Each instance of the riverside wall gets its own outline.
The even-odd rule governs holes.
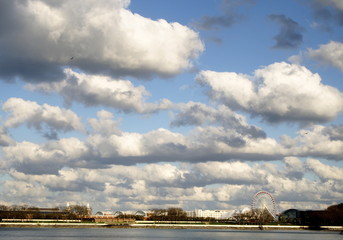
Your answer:
[[[10,222],[0,222],[0,227],[23,228],[38,228],[36,227],[47,228],[124,228],[157,228],[180,229],[213,229],[248,230],[311,230],[310,226],[302,226],[280,225],[262,225],[264,226],[256,225],[226,225],[204,224],[147,224],[141,223],[137,224],[117,223],[119,224],[96,223],[60,223],[58,222],[54,223],[40,222],[36,223],[20,222],[16,223]],[[335,231],[343,231],[343,226],[320,226],[320,230]]]

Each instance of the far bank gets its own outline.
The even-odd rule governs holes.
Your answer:
[[[343,231],[343,226],[322,226],[314,228],[308,226],[292,225],[234,225],[200,224],[180,224],[176,223],[170,224],[158,224],[160,223],[153,224],[137,223],[129,224],[125,223],[117,224],[95,223],[58,223],[60,222],[52,223],[48,223],[44,222],[40,223],[15,222],[2,222],[0,225],[1,228],[155,228],[178,229],[219,229],[242,230],[314,230],[337,231]]]

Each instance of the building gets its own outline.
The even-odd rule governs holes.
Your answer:
[[[137,210],[139,211],[116,211],[107,210],[103,211],[99,211],[94,215],[99,216],[116,217],[129,216],[133,216],[138,217],[136,216],[143,217],[143,218],[147,216],[149,212],[147,211]]]
[[[207,210],[197,209],[193,211],[186,211],[187,217],[204,218],[213,218],[219,220],[228,219],[232,217],[236,212],[235,210]]]

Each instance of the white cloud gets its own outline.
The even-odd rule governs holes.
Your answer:
[[[322,45],[317,49],[309,49],[307,53],[309,57],[319,61],[321,63],[333,66],[343,71],[343,43],[339,42],[332,41],[330,42]]]
[[[13,170],[10,171],[11,176],[20,181],[27,181],[37,183],[40,185],[44,185],[45,188],[51,191],[58,191],[81,192],[90,189],[100,191],[104,190],[104,183],[99,181],[97,178],[101,177],[101,172],[92,170],[78,169],[63,169],[58,171],[58,174],[50,174],[38,175],[26,174]],[[106,175],[108,181],[112,177]]]
[[[41,198],[45,196],[45,187],[42,185],[38,185],[31,183],[28,182],[24,180],[22,181],[5,181],[2,186],[7,195],[7,198],[12,198],[21,199],[21,204],[24,204],[28,202],[26,201],[32,201],[33,199],[37,200],[37,195]]]
[[[51,141],[43,144],[37,144],[29,142],[22,142],[3,147],[4,158],[6,159],[5,165],[7,170],[12,168],[24,173],[37,174],[56,173],[65,166],[78,166],[84,164],[84,158],[89,153],[86,144],[75,138],[68,138],[55,141]]]
[[[197,77],[198,82],[209,87],[209,94],[212,99],[221,102],[234,109],[244,110],[252,115],[259,115],[264,119],[271,122],[279,122],[283,121],[288,122],[324,122],[332,120],[343,110],[343,95],[338,89],[321,83],[321,79],[319,75],[313,73],[303,66],[281,62],[272,64],[266,67],[256,70],[254,76],[248,76],[240,74],[223,72],[203,71]]]
[[[10,128],[17,127],[22,124],[25,124],[30,127],[34,127],[35,129],[40,130],[46,126],[53,131],[60,131],[65,132],[74,130],[79,131],[83,131],[83,126],[79,118],[75,113],[70,110],[66,109],[62,109],[58,107],[46,104],[40,105],[35,102],[31,101],[24,100],[20,98],[10,98],[4,103],[2,107],[5,112],[9,113],[7,118],[4,124],[5,127]]]
[[[14,1],[3,5],[7,8],[0,20],[9,23],[2,29],[10,34],[1,34],[0,55],[2,60],[0,66],[0,75],[8,77],[21,77],[25,80],[36,81],[48,81],[59,79],[63,76],[62,67],[67,64],[87,72],[96,73],[104,73],[117,76],[130,75],[146,78],[154,75],[167,76],[172,76],[192,67],[192,61],[203,51],[204,47],[197,33],[189,28],[178,23],[170,23],[161,19],[156,21],[133,13],[127,9],[130,1],[113,0],[109,1],[92,1],[78,0],[72,1],[62,0],[57,3],[39,0],[30,0],[26,1]],[[19,16],[14,22],[10,20],[12,16]]]
[[[298,180],[303,178],[305,170],[302,162],[299,158],[293,157],[285,157],[284,161],[285,163],[285,173],[287,177],[294,180]]]
[[[33,172],[37,174],[43,174],[51,172],[55,172],[65,167],[106,168],[112,164],[131,165],[139,163],[176,162],[176,161],[187,162],[199,162],[224,160],[233,159],[247,159],[251,160],[270,159],[278,159],[286,152],[284,148],[273,139],[265,138],[251,138],[236,132],[231,129],[226,129],[222,127],[207,127],[205,128],[198,128],[191,135],[187,136],[164,129],[160,129],[142,134],[138,133],[117,131],[117,129],[110,129],[107,134],[102,134],[103,129],[98,128],[99,132],[94,131],[90,136],[83,141],[75,138],[65,138],[40,144],[28,142],[19,142],[3,148],[4,156],[6,160],[7,168],[14,168],[22,172]],[[99,115],[108,115],[108,113],[103,112]],[[49,168],[45,168],[50,164]]]
[[[9,145],[15,141],[10,137],[6,128],[1,126],[0,127],[0,146],[5,146]]]
[[[306,162],[306,166],[312,171],[321,179],[324,181],[332,180],[341,181],[343,184],[343,169],[338,167],[326,165],[318,160],[316,159],[308,159]]]
[[[293,157],[286,157],[284,160],[285,163],[288,170],[296,170],[301,171],[303,170],[303,166],[302,162],[299,158]]]
[[[113,114],[107,111],[103,110],[97,113],[98,119],[93,118],[88,120],[89,123],[94,133],[97,133],[103,135],[120,134],[119,123],[119,121],[117,121],[113,120]]]
[[[233,130],[240,134],[254,138],[262,138],[266,137],[266,136],[263,130],[255,126],[248,124],[244,116],[236,113],[224,105],[220,105],[220,106],[216,108],[210,107],[204,104],[195,102],[189,102],[185,104],[177,104],[177,110],[180,110],[176,114],[171,122],[171,126],[174,127],[192,125],[196,125],[203,126],[217,124]]]
[[[315,125],[309,130],[301,130],[298,132],[298,136],[292,139],[288,137],[285,137],[286,141],[282,141],[281,145],[285,146],[288,150],[288,154],[294,156],[308,156],[325,158],[329,159],[340,160],[343,153],[343,143],[340,131],[340,127],[338,126],[325,127],[320,125]]]
[[[165,129],[160,129],[142,134],[125,132],[104,136],[97,134],[92,135],[87,139],[87,143],[93,152],[94,159],[97,159],[98,164],[119,164],[130,165],[138,163],[169,162],[181,161],[184,162],[202,162],[210,160],[214,161],[232,159],[278,159],[281,155],[285,153],[285,149],[274,140],[269,138],[254,138],[238,133],[231,129],[227,129],[223,127],[207,127],[201,128],[199,127],[188,136]]]
[[[297,181],[287,178],[275,176],[268,176],[268,182],[269,188],[273,189],[277,193],[278,197],[277,199],[291,202],[296,200],[299,201],[303,201],[320,200],[320,196],[325,193],[324,188],[319,186],[313,181],[306,179],[302,179]]]
[[[295,138],[283,136],[280,142],[268,137],[259,137],[239,129],[223,126],[204,126],[195,128],[188,136],[162,128],[145,133],[127,132],[121,131],[118,127],[118,122],[113,119],[113,115],[106,111],[100,111],[97,118],[90,119],[89,122],[92,129],[86,139],[82,140],[75,138],[65,138],[40,144],[25,142],[13,144],[3,148],[6,169],[14,168],[21,172],[41,174],[59,171],[65,167],[102,168],[107,168],[113,164],[131,166],[140,163],[181,162],[210,162],[233,160],[249,160],[253,161],[264,160],[280,160],[284,158],[288,170],[284,173],[288,178],[299,179],[303,178],[303,168],[297,157],[324,157],[328,159],[340,159],[342,155],[343,139],[340,126],[325,127],[318,125],[309,130],[300,130]],[[219,166],[218,169],[236,168],[236,164]],[[253,181],[247,177],[246,179],[238,179],[232,177],[230,181]],[[246,123],[239,117],[238,125],[243,129]],[[52,164],[49,168],[45,168],[48,164]],[[223,178],[224,182],[230,178]],[[247,167],[244,163],[241,167]],[[210,122],[213,117],[209,117]]]
[[[95,156],[101,158],[110,159],[115,164],[119,157],[143,157],[146,153],[142,145],[142,135],[135,133],[122,133],[119,135],[114,134],[110,136],[104,136],[98,135],[90,136],[87,141],[88,145],[94,150]]]
[[[159,103],[146,103],[145,99],[150,93],[142,86],[135,87],[129,80],[120,80],[101,75],[92,75],[81,73],[77,73],[70,69],[66,69],[64,70],[66,77],[63,81],[57,82],[34,84],[27,85],[27,88],[33,90],[38,90],[49,93],[52,92],[56,92],[63,96],[64,100],[68,105],[74,102],[79,102],[87,106],[105,106],[127,112],[149,113],[161,110],[167,109],[171,106],[171,102],[165,98]]]
[[[250,166],[246,163],[234,161],[235,162],[207,162],[194,164],[191,174],[195,175],[195,185],[198,180],[199,183],[203,182],[207,185],[213,183],[227,183],[239,185],[252,184],[259,184],[263,183],[266,176],[261,170]]]
[[[260,190],[266,190],[272,193],[282,211],[288,208],[312,209],[325,208],[328,201],[339,201],[343,195],[343,190],[340,186],[342,181],[341,174],[342,169],[338,167],[333,167],[310,158],[306,163],[307,167],[305,171],[313,172],[326,179],[321,184],[303,177],[295,180],[287,177],[287,171],[270,170],[279,168],[279,163],[272,162],[267,164],[263,163],[251,165],[237,161],[229,162],[215,162],[179,164],[175,165],[167,163],[130,166],[113,165],[105,169],[65,168],[60,170],[57,173],[41,175],[27,174],[13,170],[9,173],[11,177],[4,182],[4,202],[10,199],[29,198],[33,203],[54,196],[57,202],[65,203],[69,201],[90,201],[93,208],[100,210],[114,207],[118,210],[133,209],[141,209],[145,210],[150,208],[176,206],[190,210],[197,208],[211,209],[222,206],[231,209],[235,209],[250,205],[253,195]],[[287,164],[280,166],[299,165],[303,165],[295,158],[287,160]],[[32,194],[32,188],[41,189]],[[329,171],[333,171],[333,175],[329,175]]]
[[[248,108],[251,100],[257,97],[254,89],[254,85],[247,75],[230,72],[221,73],[212,71],[201,71],[197,77],[197,81],[205,86],[208,85],[212,89],[209,93],[211,98],[221,100],[225,103],[229,103],[234,108],[241,107]]]

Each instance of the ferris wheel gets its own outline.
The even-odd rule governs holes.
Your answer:
[[[259,191],[261,192],[256,193],[253,198],[252,201],[252,210],[255,211],[265,211],[265,210],[269,212],[274,219],[276,216],[276,205],[274,197],[268,192],[264,191]]]

